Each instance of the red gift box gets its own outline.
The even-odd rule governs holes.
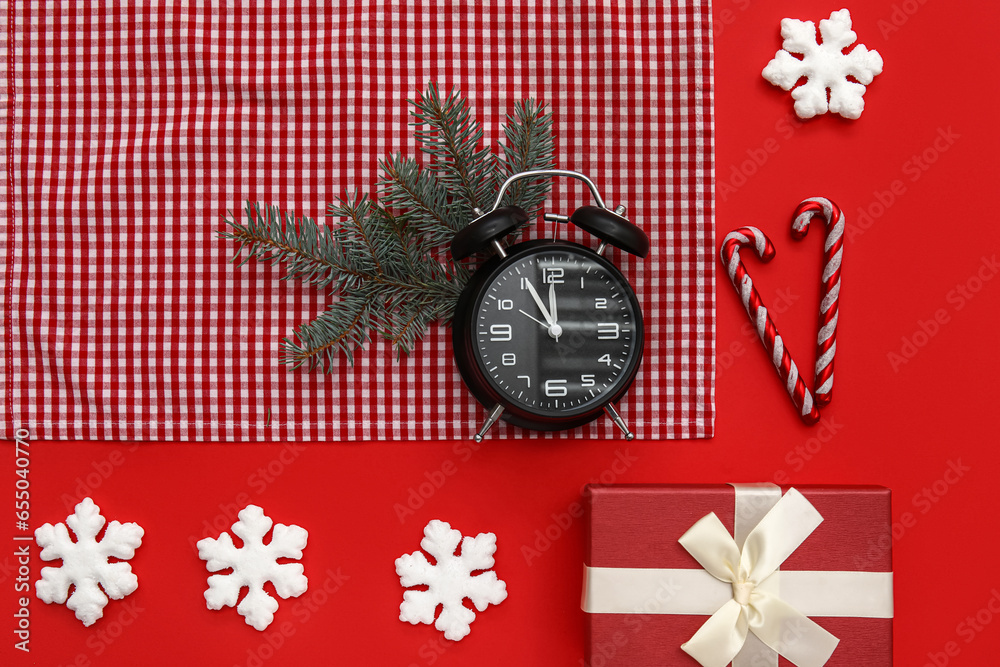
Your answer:
[[[736,594],[736,586],[716,580],[679,541],[694,525],[714,522],[708,515],[714,513],[739,547],[750,532],[783,494],[805,499],[818,514],[816,523],[783,561],[773,581],[779,580],[782,601],[799,608],[808,619],[836,638],[826,667],[888,666],[892,664],[891,523],[890,490],[872,486],[802,486],[795,491],[770,485],[590,485],[585,489],[586,533],[584,599],[587,625],[586,667],[665,665],[698,667],[698,661],[682,649],[718,609]],[[746,652],[731,664],[790,666],[794,663],[766,648],[751,632]],[[807,586],[797,591],[795,582],[811,578],[826,587],[821,596]],[[680,574],[684,586],[664,573]],[[754,650],[770,653],[767,659],[751,654]],[[690,606],[709,606],[694,613]]]

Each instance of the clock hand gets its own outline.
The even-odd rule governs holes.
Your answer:
[[[528,313],[522,309],[519,309],[519,312],[539,324],[546,329],[549,329],[549,325],[546,323],[536,318]]]
[[[557,342],[562,332],[562,328],[558,323],[557,306],[555,292],[554,283],[550,283],[549,295],[549,308],[552,321],[549,333]]]
[[[529,292],[539,309],[548,326],[552,327],[554,321],[530,281],[525,278],[525,284],[527,287]]]

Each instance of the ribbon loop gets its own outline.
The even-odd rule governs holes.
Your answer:
[[[750,579],[756,582],[762,581],[775,572],[780,566],[823,521],[822,517],[810,502],[796,489],[790,488],[749,534],[741,554],[741,566],[746,568]]]
[[[714,512],[698,520],[678,541],[698,562],[708,572],[721,581],[731,582],[740,564],[740,551],[732,537]]]
[[[699,628],[699,629],[681,648],[705,667],[726,667],[740,650],[745,642],[749,631],[749,624],[741,606],[734,600],[729,600]]]
[[[802,494],[791,487],[747,535],[742,550],[713,512],[695,523],[678,541],[713,577],[732,584],[732,598],[722,605],[681,648],[705,667],[725,667],[737,656],[751,632],[770,648],[799,667],[823,667],[840,641],[770,589],[760,587],[822,522],[823,518]]]

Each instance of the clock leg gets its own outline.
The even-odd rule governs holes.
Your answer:
[[[504,407],[498,403],[490,412],[486,420],[483,424],[479,432],[473,438],[475,442],[482,442],[486,433],[499,418],[504,411]]]
[[[631,432],[623,419],[610,403],[604,408],[608,416],[619,428],[623,433],[626,440],[630,441],[635,439],[635,434]]]

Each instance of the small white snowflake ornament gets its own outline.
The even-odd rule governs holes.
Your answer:
[[[211,573],[230,568],[233,573],[212,575],[208,579],[208,588],[204,595],[209,609],[218,610],[225,606],[236,606],[241,589],[247,587],[249,591],[237,607],[237,612],[245,618],[245,622],[259,631],[265,630],[272,621],[279,603],[262,588],[270,580],[280,598],[298,597],[307,590],[308,581],[301,563],[277,563],[278,558],[300,559],[308,538],[308,532],[300,526],[276,524],[270,542],[265,546],[263,539],[274,523],[259,506],[249,505],[238,513],[239,521],[232,526],[232,530],[243,542],[243,547],[236,548],[229,533],[223,532],[218,539],[204,538],[197,543],[200,558],[207,561],[206,567]]]
[[[492,533],[479,534],[475,538],[464,537],[447,522],[432,520],[426,525],[420,546],[436,560],[432,565],[420,551],[400,556],[395,562],[401,585],[406,588],[427,585],[427,590],[408,590],[404,592],[398,619],[414,624],[433,624],[448,640],[459,641],[471,632],[470,624],[476,617],[475,613],[463,605],[463,599],[468,598],[479,612],[484,611],[489,604],[497,605],[507,597],[506,585],[491,569],[495,562],[493,556],[496,550],[496,536]],[[440,604],[443,608],[435,623],[435,609]],[[474,576],[472,572],[490,570]],[[456,551],[461,541],[461,551],[456,556]]]
[[[883,60],[878,52],[859,45],[845,55],[844,49],[856,41],[858,35],[853,31],[850,13],[846,8],[832,13],[829,19],[821,20],[819,28],[823,43],[817,43],[814,22],[786,18],[781,21],[782,48],[762,71],[763,77],[773,84],[785,90],[792,90],[796,115],[805,119],[830,111],[851,119],[859,118],[864,108],[863,95],[875,76],[882,72]],[[795,88],[801,77],[806,77],[806,83]],[[792,53],[803,55],[801,59],[794,57]]]
[[[135,523],[110,522],[100,542],[96,538],[106,522],[98,507],[89,496],[76,505],[74,514],[68,516],[66,522],[53,525],[47,523],[35,530],[35,541],[41,549],[40,555],[43,561],[62,559],[62,567],[43,567],[41,577],[35,584],[36,597],[47,603],[65,604],[85,626],[90,626],[103,616],[103,609],[108,603],[108,598],[121,599],[135,591],[138,586],[137,576],[132,572],[130,564],[124,561],[131,559],[140,545],[145,531]],[[76,537],[76,543],[70,538],[67,524]],[[109,562],[109,558],[121,559],[116,562]],[[70,586],[74,587],[73,594],[69,595]]]

